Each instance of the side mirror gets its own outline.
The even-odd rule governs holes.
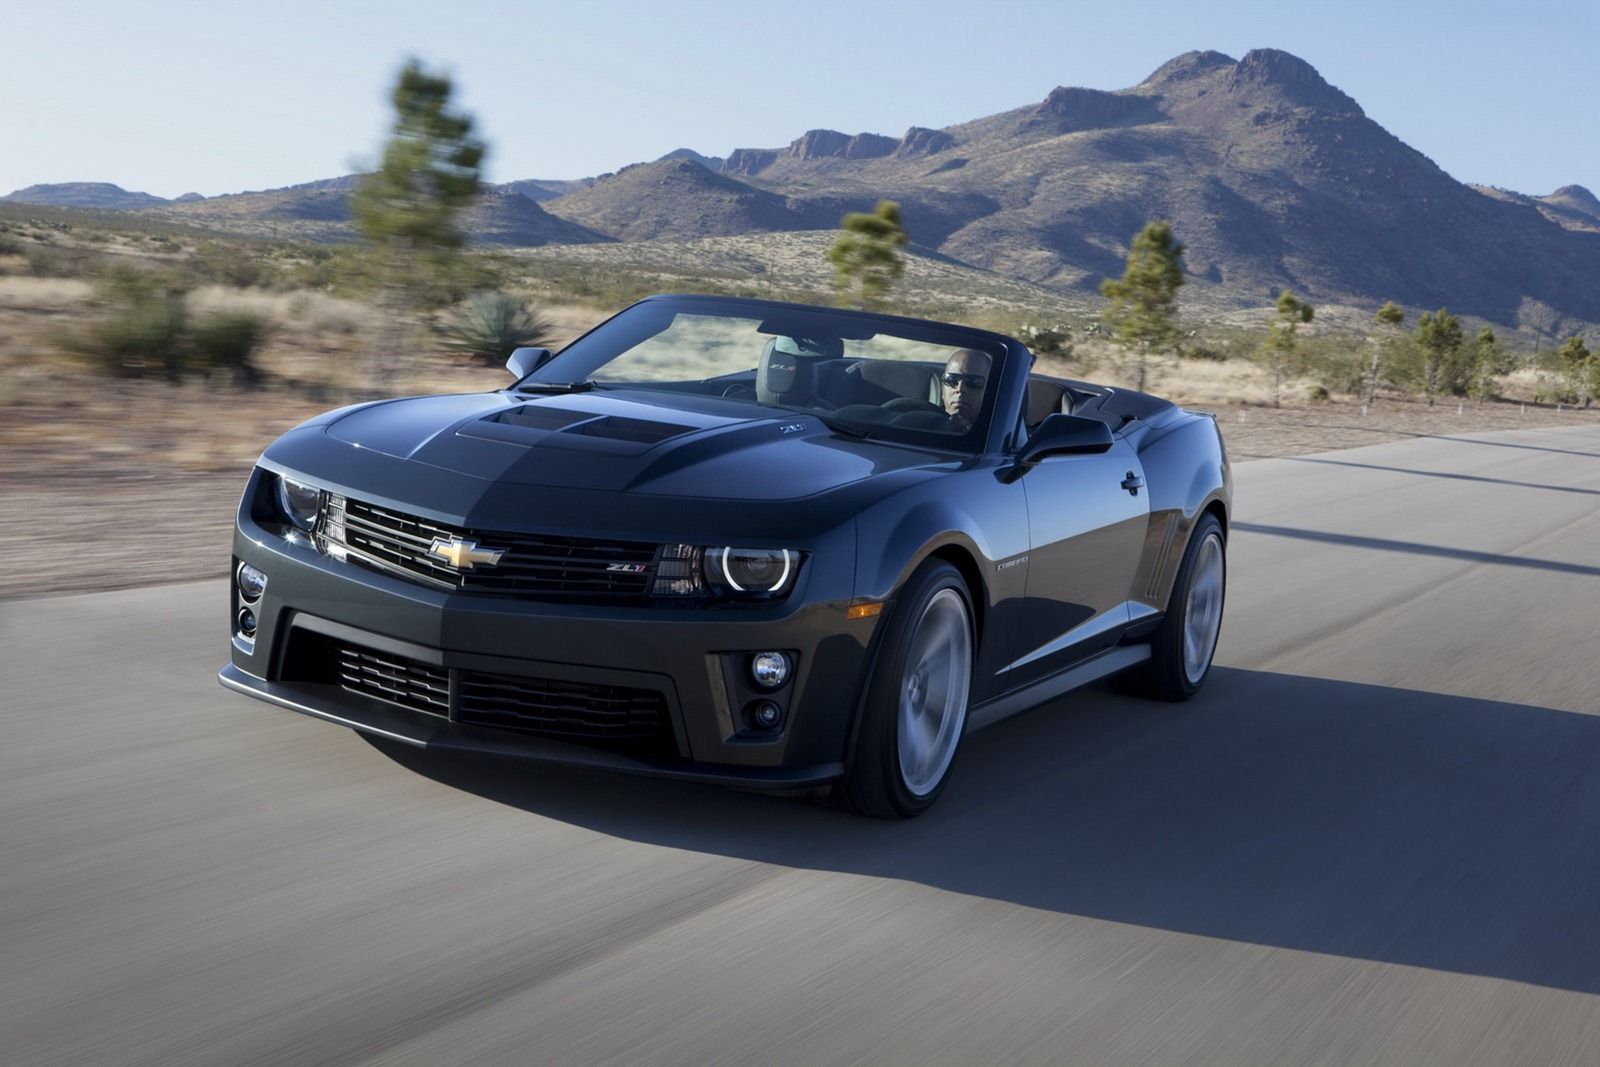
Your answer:
[[[519,381],[550,359],[552,354],[548,348],[538,347],[517,347],[506,362],[506,369]]]
[[[1035,430],[1016,457],[1013,477],[1020,476],[1047,456],[1075,454],[1102,454],[1110,450],[1114,442],[1110,427],[1099,420],[1057,412],[1046,417]]]

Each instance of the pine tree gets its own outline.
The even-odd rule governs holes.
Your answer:
[[[1589,407],[1597,387],[1600,383],[1600,358],[1586,347],[1580,335],[1572,335],[1558,351],[1557,355],[1569,384],[1585,408]]]
[[[1143,391],[1152,371],[1152,361],[1164,355],[1177,339],[1177,290],[1185,283],[1181,260],[1185,247],[1175,239],[1169,221],[1154,220],[1146,224],[1133,239],[1122,278],[1102,280],[1099,291],[1111,302],[1103,318],[1124,353],[1125,368],[1136,378],[1136,387]]]
[[[1375,320],[1386,336],[1381,336],[1372,340],[1372,354],[1367,376],[1366,403],[1369,408],[1375,401],[1376,388],[1388,354],[1385,350],[1394,346],[1404,320],[1404,311],[1392,301],[1387,301],[1375,314]]]
[[[1494,394],[1494,378],[1509,369],[1502,351],[1492,330],[1485,325],[1474,338],[1470,360],[1470,371],[1469,393],[1480,405]]]
[[[1422,356],[1422,377],[1428,404],[1433,407],[1442,382],[1447,380],[1459,356],[1464,337],[1460,321],[1446,309],[1442,308],[1435,312],[1423,312],[1415,332],[1415,339]]]
[[[1281,386],[1285,372],[1291,369],[1297,343],[1296,333],[1298,325],[1311,322],[1314,316],[1314,309],[1310,304],[1300,300],[1289,290],[1283,290],[1276,300],[1276,317],[1270,326],[1267,347],[1267,354],[1274,373],[1274,407],[1281,406]]]
[[[880,200],[872,213],[853,212],[845,215],[841,223],[842,233],[825,254],[835,273],[835,286],[839,302],[869,309],[879,307],[892,283],[903,275],[904,258],[900,250],[908,243],[908,236],[902,224],[900,206],[894,201]]]
[[[379,250],[384,282],[385,329],[381,331],[373,351],[371,381],[376,391],[388,377],[414,315],[420,278],[424,271],[444,269],[466,240],[457,223],[459,213],[473,202],[480,190],[480,170],[486,150],[484,144],[472,136],[473,118],[449,109],[452,84],[447,76],[430,74],[413,58],[404,65],[391,95],[396,119],[377,171],[365,175],[350,201],[357,230]]]

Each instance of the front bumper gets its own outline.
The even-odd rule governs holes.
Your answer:
[[[836,535],[838,543],[805,545],[811,556],[801,581],[781,604],[663,607],[556,603],[434,589],[392,574],[324,557],[307,543],[289,541],[255,525],[245,508],[235,529],[234,556],[267,574],[267,589],[253,609],[258,623],[253,642],[236,639],[219,679],[224,686],[269,703],[392,740],[433,749],[480,753],[754,787],[791,788],[823,783],[841,777],[872,636],[881,618],[847,619],[853,588],[853,530]],[[458,716],[458,679],[524,680],[659,693],[671,736],[648,751],[522,729],[498,729]],[[338,677],[305,670],[307,642],[328,641],[412,663],[449,680],[450,700],[430,712],[340,686]],[[758,691],[743,668],[750,653],[767,649],[785,650],[794,656],[794,676],[774,694]],[[754,731],[743,711],[753,699],[770,697],[784,709],[780,729]],[[234,585],[230,618],[237,618],[242,603]]]

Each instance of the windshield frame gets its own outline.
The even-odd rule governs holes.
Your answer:
[[[980,453],[1003,451],[1009,445],[1011,418],[1004,414],[1021,402],[1009,394],[1020,390],[1016,383],[1025,378],[1032,356],[1013,338],[977,328],[916,318],[786,302],[692,294],[671,294],[646,297],[580,335],[507,391],[587,384],[595,372],[640,342],[638,317],[643,310],[666,315],[686,314],[761,320],[762,324],[787,317],[803,321],[821,317],[845,327],[845,338],[860,340],[879,334],[951,348],[973,348],[991,356],[990,380],[977,418],[964,434],[915,429],[871,420],[838,419],[829,409],[760,402],[742,398],[727,401],[745,406],[758,406],[769,412],[813,416],[839,433],[945,452]],[[656,394],[664,398],[686,395],[681,389],[653,388],[648,381],[602,381],[595,384],[602,389]],[[709,375],[702,382],[749,373],[745,370]]]

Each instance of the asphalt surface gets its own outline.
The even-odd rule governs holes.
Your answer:
[[[1185,707],[1147,704],[1097,686],[968,738],[949,789],[930,815],[907,824],[873,823],[814,804],[686,785],[432,758],[232,695],[213,681],[226,646],[222,582],[0,604],[0,1059],[9,1064],[896,1063],[1600,1063],[1600,430],[1438,437],[1306,458],[1240,463],[1229,597],[1217,668],[1203,696]]]

